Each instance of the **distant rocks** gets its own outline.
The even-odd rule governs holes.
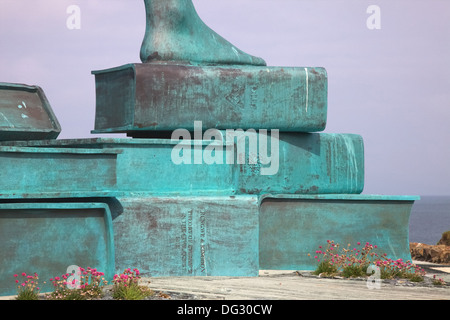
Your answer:
[[[443,245],[450,246],[450,231],[447,231],[443,233],[441,238],[437,244],[438,245]]]
[[[420,243],[410,243],[410,248],[411,256],[413,260],[430,262],[438,264],[450,264],[450,246],[444,245],[431,245]]]
[[[442,233],[442,237],[436,245],[431,245],[420,243],[410,243],[410,250],[412,259],[414,260],[430,262],[438,264],[450,264],[450,231]]]

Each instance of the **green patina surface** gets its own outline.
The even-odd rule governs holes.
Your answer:
[[[131,136],[138,135],[149,136],[155,131],[172,131],[179,128],[194,131],[194,121],[201,121],[205,130],[210,128],[223,129],[277,129],[281,131],[304,132],[317,132],[325,129],[327,117],[327,74],[324,68],[265,67],[251,66],[197,66],[170,64],[130,64],[121,67],[94,72],[96,80],[96,120],[94,133],[128,132]]]
[[[364,150],[362,138],[358,135],[349,134],[307,133],[281,133],[277,139],[279,160],[277,164],[273,163],[264,165],[257,161],[250,163],[249,156],[252,143],[270,139],[269,135],[261,135],[255,132],[253,141],[247,140],[224,141],[214,145],[212,141],[202,141],[200,163],[196,164],[194,144],[193,140],[136,139],[106,138],[92,139],[16,142],[3,143],[0,149],[0,164],[3,169],[0,173],[0,197],[7,197],[12,194],[36,194],[47,192],[85,193],[94,192],[150,192],[154,194],[185,194],[189,195],[242,194],[264,194],[268,193],[289,194],[312,194],[331,193],[356,194],[362,191],[364,184]],[[174,164],[172,152],[181,143],[184,149],[190,151],[190,163]],[[212,144],[223,153],[221,163],[205,164],[207,149]],[[227,164],[227,146],[232,147],[233,161]],[[263,175],[261,171],[264,167],[276,169],[275,174]],[[237,158],[241,146],[245,159],[240,164]],[[276,151],[268,148],[269,154]],[[26,175],[30,179],[22,179]],[[83,168],[82,175],[79,168]]]
[[[317,260],[313,258],[320,245],[326,247],[326,240],[332,240],[346,248],[349,243],[355,248],[358,242],[364,243],[368,242],[378,246],[379,253],[386,253],[389,258],[395,259],[411,260],[409,248],[409,221],[412,204],[420,198],[413,196],[350,195],[349,195],[266,195],[261,201],[261,206],[259,218],[259,250],[260,254],[259,263],[261,269],[300,270],[314,270],[317,266]]]
[[[86,202],[77,203],[55,202],[25,202],[0,203],[0,255],[1,259],[0,276],[0,295],[12,295],[17,293],[14,273],[19,275],[23,272],[29,275],[38,274],[41,292],[47,292],[53,290],[49,279],[66,274],[68,267],[73,265],[85,268],[90,267],[105,273],[105,278],[111,280],[115,271],[115,256],[114,235],[110,208],[107,204]]]
[[[144,0],[146,15],[146,24],[145,33],[140,52],[141,61],[146,63],[155,62],[173,62],[186,64],[217,65],[227,65],[231,64],[248,65],[266,65],[265,61],[261,58],[252,56],[242,51],[208,27],[199,17],[191,0]]]
[[[411,207],[418,197],[362,195],[364,184],[364,145],[362,137],[356,134],[316,133],[326,126],[328,84],[325,68],[301,68],[267,67],[263,59],[246,54],[208,28],[199,18],[190,0],[144,0],[146,12],[146,30],[140,53],[142,62],[95,72],[97,97],[95,133],[125,132],[134,139],[110,138],[56,140],[60,128],[41,90],[33,86],[0,84],[0,250],[0,295],[15,293],[13,273],[36,273],[50,277],[64,273],[69,265],[91,266],[110,274],[131,267],[153,276],[193,276],[202,275],[256,276],[259,269],[315,269],[315,263],[307,256],[328,239],[343,243],[372,242],[393,258],[409,259],[408,230]],[[243,135],[228,141],[230,130],[243,129]]]
[[[124,209],[124,213],[114,220],[116,251],[116,261],[118,268],[137,264],[142,271],[152,276],[257,276],[259,268],[258,253],[258,222],[259,202],[257,196],[154,196],[150,194],[141,194],[133,196],[118,198]]]
[[[9,83],[0,83],[0,141],[15,140],[28,140],[51,139],[56,139],[60,133],[61,129],[60,125],[43,91],[40,87],[21,84]]]

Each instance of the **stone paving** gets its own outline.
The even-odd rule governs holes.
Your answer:
[[[404,280],[382,280],[378,289],[374,288],[364,279],[322,278],[314,275],[307,271],[284,271],[262,270],[259,277],[154,277],[141,279],[143,284],[148,283],[151,289],[158,293],[153,300],[168,300],[167,296],[158,294],[163,293],[168,295],[170,300],[317,300],[450,300],[450,266],[414,261],[414,263],[426,269],[426,281],[419,283],[415,283]],[[446,286],[438,286],[430,284],[434,274],[446,282]],[[0,297],[0,300],[10,300],[15,298],[10,296],[8,297]]]
[[[150,287],[156,291],[189,295],[194,299],[203,300],[327,300],[450,300],[450,285],[442,286],[436,286],[428,284],[413,283],[403,280],[391,281],[383,280],[378,288],[369,288],[367,281],[362,279],[353,279],[355,280],[322,278],[311,276],[308,272],[276,271],[262,271],[259,277],[252,278],[222,277],[183,277],[151,278]],[[438,272],[438,277],[443,278],[450,282],[450,273],[443,274]],[[429,277],[433,275],[427,273]]]

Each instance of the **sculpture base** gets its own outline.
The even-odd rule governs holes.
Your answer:
[[[282,195],[246,196],[160,197],[142,195],[119,198],[124,208],[123,214],[114,220],[117,268],[136,266],[145,273],[152,276],[257,276],[259,270],[315,270],[318,263],[314,256],[320,245],[326,246],[327,239],[346,247],[348,243],[356,247],[357,242],[376,244],[378,253],[386,253],[389,258],[411,260],[409,248],[409,219],[413,203],[419,197],[409,196],[354,195]]]
[[[116,251],[116,264],[118,269],[132,267],[138,267],[141,272],[150,276],[258,276],[258,200],[257,196],[165,197],[157,197],[150,195],[134,196],[118,198],[124,209],[124,213],[114,220],[114,224]]]
[[[206,129],[214,128],[219,129],[277,129],[281,131],[312,132],[324,130],[327,116],[327,75],[324,68],[267,67],[247,66],[200,66],[157,64],[129,64],[116,68],[93,72],[96,80],[96,91],[97,95],[95,129],[92,133],[126,133],[134,137],[155,137],[153,132],[164,131],[171,131],[182,128],[193,132],[194,121],[201,121]]]
[[[35,272],[40,276],[38,281],[41,292],[50,292],[54,290],[49,279],[68,273],[73,273],[67,269],[72,266],[97,268],[99,272],[105,273],[105,279],[110,281],[116,272],[115,267],[114,243],[111,211],[106,203],[88,202],[97,200],[85,200],[86,202],[45,202],[41,201],[31,202],[22,199],[15,202],[0,203],[0,258],[0,295],[17,295],[17,286],[13,274],[19,274],[18,279],[22,279],[22,272],[32,276]]]
[[[419,197],[407,196],[354,195],[274,195],[254,196],[248,195],[214,196],[157,196],[150,194],[126,193],[114,200],[98,199],[26,199],[5,200],[0,204],[1,256],[5,258],[0,264],[0,295],[11,295],[16,293],[12,274],[24,272],[31,273],[38,272],[42,281],[66,272],[69,265],[90,266],[109,274],[122,272],[126,268],[138,268],[144,276],[258,276],[259,270],[314,270],[318,262],[313,258],[320,245],[326,245],[327,239],[343,245],[369,242],[378,246],[378,253],[386,253],[389,258],[410,260],[409,241],[409,219],[412,205]]]
[[[101,138],[87,139],[32,141],[0,143],[0,176],[4,174],[4,179],[0,179],[1,198],[20,195],[40,194],[44,192],[65,193],[83,193],[89,197],[89,192],[97,194],[101,192],[146,192],[155,194],[214,195],[251,194],[318,194],[331,193],[358,194],[362,192],[364,184],[364,147],[362,138],[358,135],[350,134],[306,133],[281,133],[276,141],[278,152],[276,154],[270,135],[255,134],[254,143],[241,139],[213,144],[212,141],[202,141],[199,150],[194,140],[134,139]],[[267,141],[268,151],[258,155],[256,161],[250,163],[249,158],[252,154],[250,146],[262,141]],[[183,152],[190,152],[189,163],[177,163],[180,152],[175,149],[183,145]],[[207,158],[211,153],[211,145],[215,148],[217,163],[206,163]],[[260,160],[264,154],[271,157],[271,162],[263,165]],[[230,149],[233,153],[233,161],[227,164]],[[263,175],[265,169],[270,169],[274,174]],[[243,158],[237,156],[240,149],[245,151]],[[219,150],[222,156],[217,156]],[[83,167],[83,173],[78,172]]]
[[[386,253],[389,258],[395,259],[411,260],[409,245],[409,219],[413,203],[419,197],[401,196],[355,195],[323,195],[311,196],[280,195],[262,197],[261,204],[259,226],[259,248],[260,256],[259,265],[261,269],[294,270],[314,270],[318,263],[314,257],[321,244],[325,249],[328,240],[332,240],[343,248],[347,248],[347,244],[351,244],[352,248],[357,247],[357,243],[377,245],[379,253]]]
[[[49,139],[56,139],[61,131],[60,125],[42,89],[37,86],[30,86],[22,84],[6,83],[0,83],[0,141],[30,140]]]

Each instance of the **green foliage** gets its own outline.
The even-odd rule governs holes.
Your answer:
[[[380,279],[404,278],[416,282],[424,280],[425,271],[409,261],[404,262],[402,259],[395,260],[388,258],[386,253],[381,254],[377,252],[378,247],[367,242],[363,246],[359,241],[354,248],[349,243],[346,248],[341,248],[340,244],[336,243],[331,240],[327,240],[327,246],[319,246],[315,253],[314,259],[319,263],[313,274],[322,274],[328,276],[338,275],[346,278],[357,277],[363,277],[368,276],[367,270],[370,265],[374,265],[380,269]]]
[[[34,275],[28,275],[25,273],[20,274],[24,280],[22,281],[18,280],[19,275],[15,274],[14,276],[17,287],[18,294],[16,300],[39,300],[39,293],[40,289],[38,285],[38,274],[34,272]]]
[[[113,298],[117,300],[141,300],[145,298],[154,294],[154,292],[150,289],[146,287],[137,285],[135,284],[131,284],[133,285],[125,286],[118,286],[114,288],[113,293]]]
[[[318,275],[320,274],[333,275],[337,273],[337,267],[331,264],[327,261],[320,261],[317,268],[313,273],[313,274]]]
[[[50,281],[53,285],[53,291],[43,296],[50,300],[89,300],[98,299],[102,297],[104,293],[104,286],[108,284],[104,277],[104,273],[97,271],[97,269],[88,267],[87,269],[79,268],[77,272],[70,274],[67,273],[50,279]],[[139,285],[140,273],[138,269],[133,269],[127,268],[121,275],[114,275],[112,292],[113,298],[119,300],[141,300],[154,294],[154,292],[147,286]],[[15,275],[18,293],[16,300],[39,300],[38,276],[36,273],[32,276],[21,273],[25,280],[20,282],[16,273]]]
[[[438,286],[442,285],[446,285],[445,281],[444,280],[440,278],[436,278],[436,275],[433,275],[433,279],[432,282],[434,285],[438,285]]]
[[[450,246],[450,231],[446,231],[443,233],[442,234],[441,238],[437,244],[440,245],[438,244],[443,244],[449,246]]]
[[[119,275],[116,274],[113,279],[113,288],[112,290],[113,294],[113,298],[117,300],[141,300],[145,298],[154,294],[154,292],[147,287],[139,285],[140,275],[138,268],[132,270],[129,268],[124,270],[124,272]]]
[[[341,273],[343,277],[348,278],[357,277],[361,277],[366,275],[367,265],[355,265],[351,264],[353,265],[343,267],[342,269],[342,273]]]

